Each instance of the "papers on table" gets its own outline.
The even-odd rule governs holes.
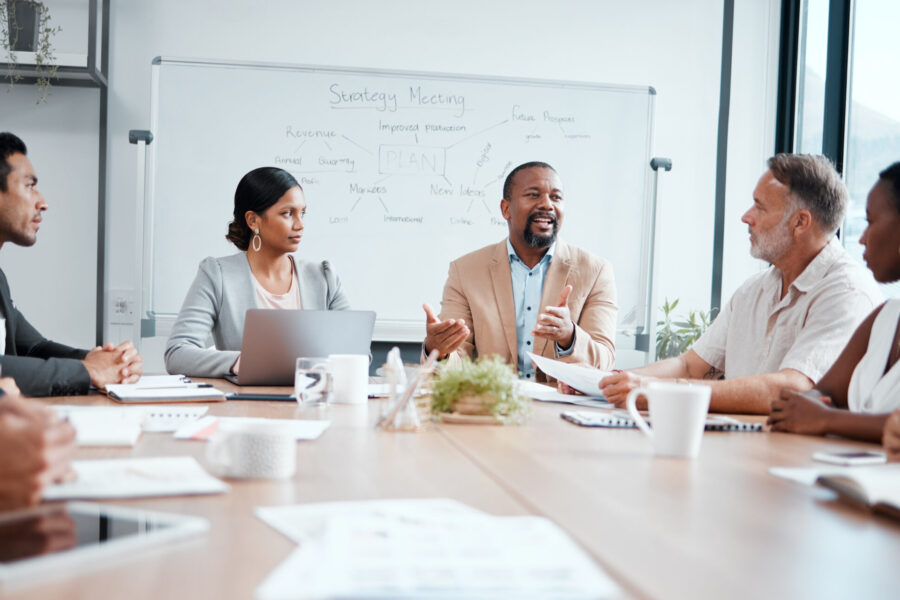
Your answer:
[[[850,467],[834,465],[833,466],[811,467],[769,467],[769,473],[775,476],[809,486],[815,485],[816,481],[820,476],[831,475],[843,475],[851,472],[860,467]]]
[[[614,405],[598,395],[594,397],[578,395],[573,395],[560,393],[550,386],[531,381],[519,381],[519,392],[537,401],[563,403],[589,407],[604,408],[613,408]]]
[[[106,386],[106,391],[110,398],[125,403],[166,402],[202,402],[225,401],[225,394],[207,383],[196,383],[182,375],[157,375],[155,376],[142,376],[135,384],[111,384]]]
[[[72,465],[78,476],[74,481],[50,485],[44,490],[43,499],[48,500],[79,499],[127,498],[157,496],[223,493],[229,489],[228,485],[208,474],[193,457],[180,456],[176,457],[135,458],[72,461]]]
[[[149,405],[117,407],[109,406],[52,405],[53,410],[61,417],[68,419],[76,429],[77,443],[81,446],[133,446],[142,432],[170,432],[189,421],[195,420],[207,412],[208,406],[171,406]]]
[[[615,583],[551,521],[538,517],[491,517],[449,500],[357,502],[256,509],[259,517],[289,526],[290,536],[302,545],[280,564],[256,590],[255,597],[263,599],[336,597],[345,598],[605,598],[619,591]]]
[[[330,426],[330,421],[318,420],[301,420],[240,417],[224,417],[208,416],[190,423],[186,424],[175,431],[174,435],[175,439],[207,440],[217,429],[222,422],[237,423],[271,424],[281,432],[286,429],[292,432],[297,440],[315,440]]]
[[[180,387],[137,387],[127,384],[117,384],[105,386],[109,397],[122,403],[167,402],[208,402],[225,401],[225,393],[210,386],[199,387],[192,384],[185,384]]]
[[[391,499],[380,500],[332,502],[270,507],[257,507],[254,511],[257,517],[293,541],[299,544],[321,538],[330,520],[343,517],[350,514],[367,516],[375,518],[402,519],[404,515],[413,515],[420,519],[435,515],[450,517],[461,514],[481,514],[480,512],[462,503],[449,499],[421,499],[415,500]]]
[[[587,395],[595,397],[599,396],[599,381],[610,374],[610,372],[551,359],[528,352],[529,357],[539,369],[549,376],[554,378]]]

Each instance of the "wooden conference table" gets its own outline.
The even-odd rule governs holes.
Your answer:
[[[813,451],[872,446],[838,440],[772,433],[706,433],[698,460],[653,459],[648,441],[636,430],[580,428],[558,418],[563,405],[536,403],[530,423],[524,426],[432,425],[417,433],[385,432],[372,428],[382,401],[372,400],[367,408],[334,404],[320,409],[302,408],[293,403],[236,401],[210,404],[210,415],[329,419],[333,425],[316,441],[298,443],[298,473],[289,481],[231,481],[232,491],[221,495],[119,500],[110,503],[201,516],[212,522],[210,532],[200,539],[172,546],[72,578],[52,581],[2,596],[10,598],[251,598],[255,588],[295,545],[251,513],[256,506],[362,499],[449,497],[495,515],[537,514],[550,518],[570,534],[621,585],[626,597],[671,598],[900,598],[900,524],[836,502],[831,491],[794,484],[767,474],[768,466],[809,466]],[[144,434],[135,447],[122,449],[79,449],[78,459],[130,456],[192,455],[205,465],[203,442],[175,441],[170,434]],[[104,395],[47,399],[52,403],[108,405]],[[232,392],[236,386],[215,380],[216,386]]]

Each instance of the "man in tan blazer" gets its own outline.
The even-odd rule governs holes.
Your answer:
[[[509,226],[509,238],[452,261],[444,291],[440,316],[435,316],[430,306],[425,305],[426,323],[425,355],[436,349],[442,359],[457,360],[463,356],[499,355],[518,368],[520,376],[534,378],[534,368],[526,352],[573,362],[586,363],[602,369],[610,369],[614,362],[614,339],[617,313],[615,285],[611,266],[607,261],[557,239],[564,211],[562,184],[556,171],[547,163],[531,162],[514,168],[505,181],[500,209]]]

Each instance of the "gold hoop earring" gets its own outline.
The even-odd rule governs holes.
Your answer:
[[[259,234],[259,230],[256,230],[252,239],[251,244],[254,251],[258,252],[261,248],[261,238]]]

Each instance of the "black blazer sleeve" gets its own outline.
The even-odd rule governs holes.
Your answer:
[[[45,339],[13,305],[7,280],[4,273],[0,269],[0,308],[6,321],[6,354],[0,356],[3,376],[13,377],[23,394],[31,396],[67,395],[87,393],[90,386],[90,376],[81,361],[88,352]]]

